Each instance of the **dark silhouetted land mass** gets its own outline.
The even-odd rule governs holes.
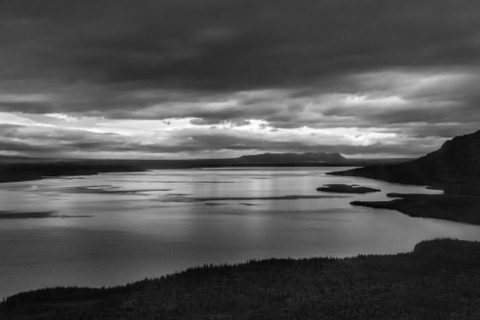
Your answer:
[[[369,193],[380,192],[381,190],[373,188],[355,185],[337,184],[328,184],[323,186],[316,189],[318,191],[326,192],[339,193],[360,194],[365,194]]]
[[[399,164],[372,166],[340,172],[334,172],[329,174],[345,176],[357,176],[378,179],[392,182],[419,185],[425,185],[443,190],[445,194],[437,195],[394,195],[397,199],[390,201],[356,201],[351,204],[376,208],[393,209],[414,217],[428,217],[475,224],[480,224],[480,130],[472,134],[456,137],[444,143],[440,149],[416,160],[405,162]]]
[[[480,243],[444,239],[424,242],[417,245],[414,252],[394,255],[375,255],[344,259],[316,258],[296,260],[288,259],[276,259],[250,262],[245,264],[201,267],[193,268],[181,273],[119,287],[99,289],[79,288],[66,288],[44,289],[15,295],[7,299],[0,307],[0,318],[5,320],[16,319],[32,320],[69,319],[75,320],[86,319],[112,320],[123,319],[266,319],[309,319],[382,319],[480,319]]]
[[[181,196],[173,195],[175,196],[166,197],[162,202],[206,202],[229,201],[247,201],[270,200],[290,200],[313,199],[324,199],[339,198],[343,196],[310,195],[288,195],[280,196],[258,197],[197,197]]]
[[[441,195],[400,194],[390,194],[387,196],[398,198],[390,201],[355,201],[350,204],[375,208],[396,210],[413,217],[420,217],[441,219],[467,223],[471,224],[480,225],[480,197],[468,195],[449,194]]]
[[[87,215],[59,215],[54,212],[56,211],[44,211],[34,212],[36,211],[28,212],[22,212],[4,211],[0,211],[0,220],[24,219],[32,219],[55,218],[87,218],[93,216]]]
[[[438,150],[418,159],[397,164],[371,166],[340,172],[336,172],[330,173],[335,175],[350,176],[357,176],[383,180],[391,182],[418,185],[427,185],[442,189],[449,194],[480,194],[480,130],[472,134],[456,137],[444,143],[442,147]]]
[[[97,174],[104,172],[130,172],[157,169],[182,169],[205,168],[240,167],[298,167],[343,166],[360,166],[377,163],[399,163],[407,159],[347,159],[336,153],[318,153],[288,154],[267,154],[229,159],[203,159],[181,160],[92,160],[70,159],[56,159],[13,157],[0,157],[0,182],[35,180],[47,177],[85,175]]]
[[[293,163],[291,164],[300,163],[335,163],[345,163],[349,161],[339,153],[308,152],[310,153],[267,153],[256,155],[243,156],[237,159],[238,162],[249,163]]]

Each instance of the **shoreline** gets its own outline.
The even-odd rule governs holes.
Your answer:
[[[213,159],[181,160],[95,160],[91,159],[87,160],[73,159],[32,159],[26,158],[21,161],[3,160],[0,156],[0,183],[7,182],[30,181],[38,180],[47,177],[87,175],[109,172],[142,172],[147,170],[174,169],[217,168],[241,168],[264,167],[323,167],[342,168],[361,167],[372,163],[381,162],[398,162],[398,160],[377,160],[373,161],[361,160],[349,160],[337,163],[333,162],[274,162],[270,163],[262,162],[239,162],[238,159]]]
[[[463,223],[471,225],[480,225],[480,196],[466,195],[452,195],[446,194],[434,195],[412,194],[388,194],[388,196],[396,199],[385,201],[355,201],[351,202],[352,205],[361,206],[377,209],[384,209],[395,210],[411,217],[431,218]]]
[[[206,265],[154,279],[148,279],[123,286],[107,288],[49,288],[16,294],[6,299],[0,306],[0,317],[5,320],[21,318],[25,320],[78,319],[167,319],[299,319],[361,319],[397,319],[400,314],[405,318],[435,319],[440,318],[461,318],[467,311],[470,319],[480,318],[480,288],[476,285],[480,280],[480,243],[448,239],[437,239],[420,242],[411,252],[392,255],[361,255],[351,258],[270,259],[231,265]]]
[[[225,165],[199,165],[175,167],[162,166],[148,167],[138,167],[116,168],[112,168],[108,167],[104,168],[98,168],[84,169],[68,171],[60,169],[58,172],[48,172],[49,169],[42,173],[16,174],[6,173],[8,174],[0,174],[0,183],[18,182],[27,181],[33,181],[64,176],[72,176],[95,175],[103,173],[116,173],[139,172],[144,172],[150,170],[182,170],[208,168],[253,168],[257,167],[262,168],[289,168],[310,167],[314,168],[319,167],[352,167],[349,165],[325,164],[320,165],[310,164],[296,164],[298,165],[282,164],[269,165],[263,164],[241,165],[235,165],[227,164]],[[38,170],[41,172],[45,170]],[[0,164],[0,170],[2,169]]]
[[[458,177],[448,182],[430,179],[411,180],[408,176],[400,176],[389,174],[389,166],[379,166],[375,167],[370,167],[360,168],[344,171],[329,172],[327,174],[335,176],[347,176],[360,177],[394,183],[398,183],[410,185],[422,185],[433,190],[442,190],[443,194],[430,195],[422,194],[403,194],[397,193],[387,194],[387,197],[396,199],[381,201],[353,201],[350,205],[362,206],[377,209],[384,209],[395,210],[412,217],[432,218],[475,225],[480,225],[480,184],[477,179],[473,177],[462,179]]]
[[[109,288],[49,288],[20,293],[9,297],[0,306],[0,319],[48,320],[60,318],[83,319],[95,318],[105,320],[122,318],[131,319],[141,318],[190,319],[197,317],[220,319],[244,319],[246,311],[251,318],[266,319],[290,319],[291,314],[304,319],[315,319],[326,310],[325,319],[364,317],[371,319],[382,319],[395,316],[394,311],[407,310],[409,316],[431,319],[454,314],[462,314],[466,308],[480,317],[480,290],[472,286],[480,280],[480,271],[470,266],[480,264],[480,243],[446,239],[420,242],[412,252],[389,255],[362,255],[352,258],[269,259],[239,264],[197,267],[162,277]],[[474,210],[463,218],[466,222],[447,216],[434,216],[431,212],[457,212],[462,205],[467,209],[480,208],[480,197],[470,196],[476,202],[465,202],[467,195],[436,195],[388,194],[392,201],[358,201],[351,204],[370,207],[396,210],[413,217],[435,218],[480,225]],[[435,291],[425,291],[420,283],[436,283]],[[444,292],[454,292],[454,303],[445,299]],[[439,309],[430,305],[431,301],[447,306]],[[417,297],[420,301],[413,309],[411,297]],[[466,294],[474,300],[457,301]],[[440,283],[446,275],[452,279],[445,284]],[[465,276],[472,285],[465,287]],[[246,282],[248,288],[239,290]],[[141,170],[115,171],[129,172]],[[383,299],[381,304],[377,303],[379,299]]]
[[[397,199],[381,201],[353,201],[352,205],[393,210],[406,214],[412,217],[433,218],[476,225],[480,225],[480,201],[480,194],[477,193],[478,185],[467,182],[461,185],[457,182],[449,184],[445,183],[420,183],[416,181],[397,181],[370,176],[369,174],[361,174],[365,170],[369,171],[369,167],[342,171],[327,172],[328,175],[341,176],[353,176],[409,185],[424,185],[428,188],[439,190],[444,190],[444,194],[438,195],[418,195],[396,194]],[[134,161],[129,163],[124,161],[114,162],[100,160],[98,161],[65,162],[19,163],[0,163],[0,183],[32,181],[55,177],[68,176],[96,175],[101,173],[144,172],[149,170],[172,169],[219,168],[233,167],[237,168],[266,167],[350,167],[350,165],[342,164],[317,164],[305,163],[293,165],[289,164],[238,164],[195,162],[188,161],[183,163],[176,161],[153,165],[151,161],[144,162],[140,165]],[[316,189],[322,191],[337,192],[339,188],[345,191],[345,186],[337,186],[330,191],[322,188]]]

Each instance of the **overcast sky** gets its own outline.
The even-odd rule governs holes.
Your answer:
[[[0,154],[50,157],[141,158],[229,157],[266,152],[299,152],[312,151],[339,152],[348,157],[415,157],[437,149],[447,138],[480,130],[480,0],[157,0],[0,0]]]

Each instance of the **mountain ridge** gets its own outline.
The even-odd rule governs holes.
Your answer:
[[[265,153],[253,155],[247,155],[234,159],[241,162],[257,162],[292,163],[315,162],[327,162],[342,163],[348,160],[339,153],[312,152],[306,152],[304,153]]]

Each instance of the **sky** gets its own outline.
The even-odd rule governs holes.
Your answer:
[[[156,159],[221,158],[268,152],[338,152],[347,157],[417,157],[439,148],[444,141],[454,136],[471,133],[480,129],[480,0],[131,0],[0,0],[0,155],[44,157]]]

